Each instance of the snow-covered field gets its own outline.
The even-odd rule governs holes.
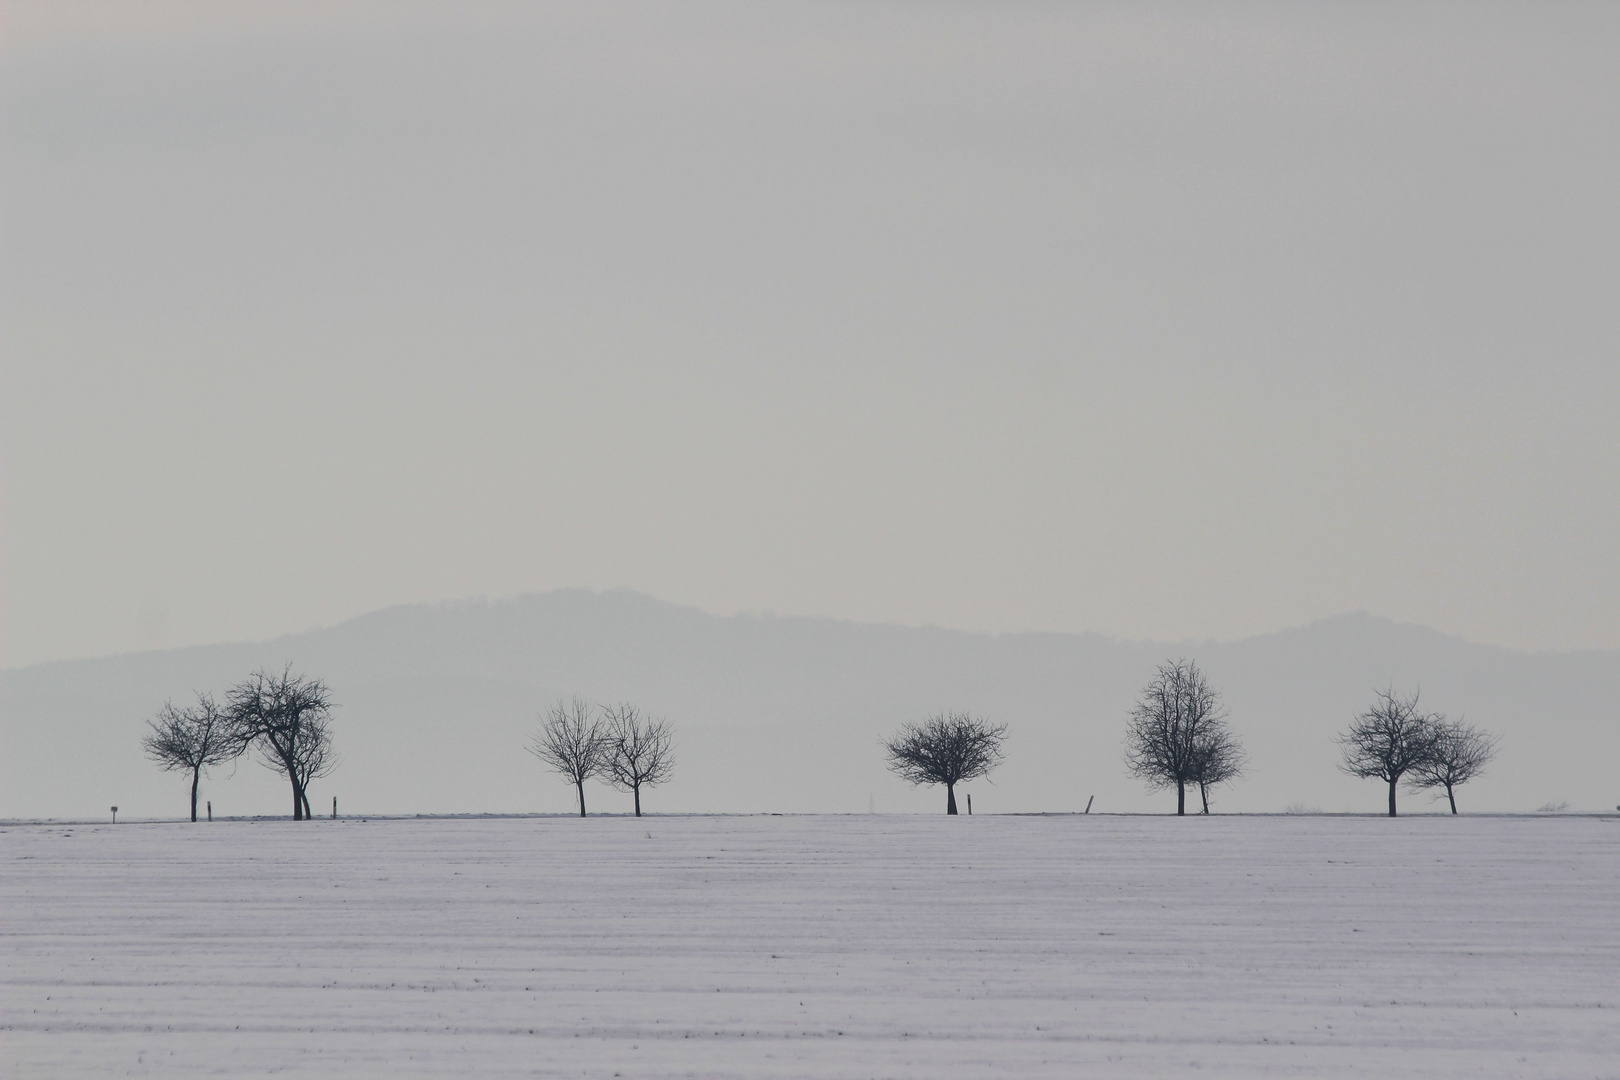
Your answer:
[[[1127,818],[1093,817],[758,817],[454,819],[0,826],[2,970],[0,1069],[7,1077],[266,1075],[312,1076],[1159,1077],[1169,1076],[1620,1077],[1620,821],[1613,818]]]

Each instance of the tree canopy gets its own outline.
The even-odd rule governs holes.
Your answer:
[[[165,770],[185,770],[191,773],[190,820],[196,821],[201,776],[209,768],[233,759],[241,753],[242,745],[234,735],[230,718],[208,694],[199,694],[196,705],[182,709],[167,701],[155,718],[148,721],[149,731],[142,739],[143,752]]]
[[[1397,786],[1409,771],[1429,760],[1434,751],[1438,724],[1444,718],[1424,713],[1419,706],[1419,694],[1415,691],[1408,697],[1401,697],[1390,688],[1375,691],[1375,703],[1356,718],[1338,740],[1341,747],[1341,769],[1354,777],[1382,779],[1388,786],[1388,816],[1397,816]]]
[[[1127,725],[1125,760],[1130,771],[1156,789],[1174,787],[1177,792],[1177,815],[1185,814],[1185,795],[1188,784],[1199,784],[1207,813],[1209,786],[1238,776],[1242,766],[1242,751],[1227,725],[1227,717],[1219,696],[1195,662],[1183,659],[1161,664],[1132,709]]]
[[[995,724],[967,713],[947,712],[934,715],[919,723],[907,723],[885,744],[890,770],[914,784],[944,784],[947,788],[947,814],[958,814],[954,789],[957,784],[986,775],[1003,761],[1002,747],[1007,729],[1005,724]]]

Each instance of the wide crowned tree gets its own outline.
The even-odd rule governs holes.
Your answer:
[[[1127,728],[1125,759],[1130,772],[1155,788],[1176,788],[1178,816],[1186,813],[1186,787],[1197,784],[1207,814],[1209,786],[1237,777],[1241,771],[1243,752],[1229,728],[1220,697],[1196,663],[1182,659],[1161,664],[1132,709]]]
[[[995,724],[967,713],[947,712],[932,716],[919,723],[906,723],[885,745],[889,769],[916,785],[943,784],[947,789],[947,814],[958,814],[955,790],[957,784],[986,775],[1003,761],[1002,747],[1007,729],[1005,724]]]
[[[332,696],[327,686],[317,679],[294,675],[289,665],[279,675],[260,670],[230,689],[226,695],[233,736],[241,749],[257,745],[265,765],[287,777],[292,790],[295,821],[312,817],[307,791],[310,782],[329,773],[336,763],[331,734]]]
[[[242,752],[242,744],[234,735],[229,715],[207,694],[198,694],[197,704],[182,710],[167,701],[156,717],[148,722],[150,730],[142,739],[142,748],[146,755],[165,770],[184,770],[190,773],[190,819],[197,822],[200,781],[207,769],[233,759]]]
[[[1397,786],[1408,773],[1431,759],[1443,717],[1423,712],[1419,706],[1419,695],[1415,690],[1408,698],[1397,695],[1391,688],[1375,691],[1375,702],[1354,720],[1338,740],[1342,753],[1340,768],[1354,777],[1382,779],[1388,786],[1387,811],[1389,817],[1397,816]]]

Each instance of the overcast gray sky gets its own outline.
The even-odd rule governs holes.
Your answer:
[[[426,5],[9,3],[4,34],[4,664],[279,634],[399,602],[582,586],[634,588],[717,612],[764,610],[992,630],[1096,630],[1131,637],[1242,637],[1357,608],[1519,648],[1620,647],[1620,4],[687,3]]]

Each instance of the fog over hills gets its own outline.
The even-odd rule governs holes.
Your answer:
[[[1173,809],[1173,795],[1145,792],[1120,763],[1123,720],[1136,693],[1165,657],[1193,657],[1221,690],[1251,758],[1247,776],[1217,793],[1216,812],[1278,811],[1294,803],[1331,811],[1380,811],[1381,787],[1339,774],[1333,735],[1370,701],[1373,686],[1420,687],[1426,706],[1466,718],[1503,736],[1500,757],[1486,775],[1459,792],[1463,811],[1530,811],[1550,802],[1596,811],[1620,804],[1620,651],[1529,654],[1471,642],[1357,613],[1238,642],[1152,643],[1052,633],[996,635],[799,617],[717,616],[632,593],[565,590],[505,601],[395,607],[270,642],[197,647],[39,665],[4,672],[0,817],[94,817],[119,804],[121,816],[179,816],[186,807],[186,781],[148,764],[138,749],[144,721],[168,698],[186,702],[194,690],[220,691],[255,668],[284,665],[325,680],[334,690],[340,768],[310,791],[317,812],[328,812],[335,794],[344,813],[569,812],[572,790],[522,749],[544,705],[575,692],[595,701],[628,700],[670,720],[679,736],[675,779],[644,798],[649,812],[939,812],[943,794],[911,788],[885,771],[879,742],[900,722],[946,708],[973,710],[1010,725],[1007,761],[992,779],[967,785],[979,812],[1078,812],[1094,794],[1096,811],[1164,812]],[[221,815],[288,813],[287,786],[250,759],[216,770],[203,792]],[[592,811],[628,811],[629,797],[596,785],[586,790]],[[1403,809],[1429,812],[1440,805],[1417,793],[1404,796]]]

